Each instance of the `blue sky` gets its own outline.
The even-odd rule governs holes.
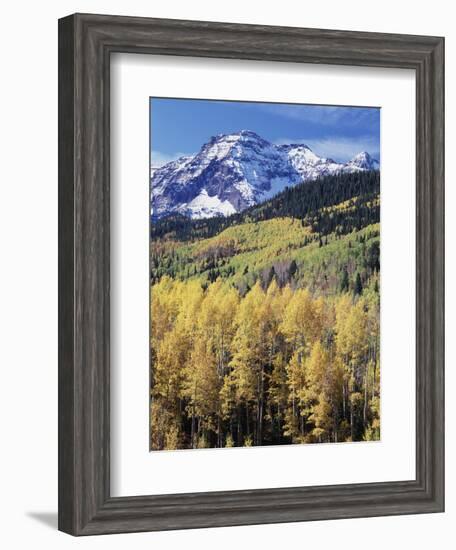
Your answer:
[[[184,155],[195,154],[212,136],[222,133],[231,133],[246,129],[251,130],[273,143],[305,143],[318,155],[332,158],[340,162],[345,162],[361,151],[366,151],[380,161],[380,109],[373,107],[356,107],[263,103],[205,100],[160,98],[150,98],[150,134],[151,160],[152,166],[158,166]]]

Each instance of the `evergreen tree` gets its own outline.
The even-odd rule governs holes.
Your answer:
[[[361,279],[359,272],[357,272],[355,280],[354,289],[354,293],[355,295],[359,295],[362,294],[363,288],[363,287]]]
[[[343,292],[347,292],[349,289],[349,277],[348,272],[346,266],[344,266],[342,273],[340,284],[340,291]]]
[[[291,279],[293,279],[297,271],[297,264],[295,260],[293,259],[291,262],[288,271],[290,280]]]

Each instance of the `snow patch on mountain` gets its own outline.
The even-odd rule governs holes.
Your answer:
[[[203,188],[198,196],[188,203],[184,203],[176,210],[180,213],[195,219],[210,218],[216,216],[228,216],[237,212],[236,211],[232,204],[228,200],[222,201],[220,200],[217,195],[209,196],[207,190]]]

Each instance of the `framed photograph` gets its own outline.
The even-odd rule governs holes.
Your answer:
[[[79,14],[59,20],[59,529],[73,535],[82,535],[438,512],[444,511],[444,38]]]

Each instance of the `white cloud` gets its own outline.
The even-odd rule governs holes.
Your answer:
[[[169,154],[160,152],[161,151],[151,150],[151,166],[157,168],[184,156],[191,156],[193,153],[188,153],[178,152]]]
[[[278,145],[282,144],[299,143],[305,144],[313,150],[317,155],[332,158],[340,162],[345,162],[349,160],[359,152],[366,151],[377,159],[379,152],[379,144],[377,139],[371,136],[353,138],[345,137],[315,138],[306,139],[286,138],[281,138],[274,141]]]

